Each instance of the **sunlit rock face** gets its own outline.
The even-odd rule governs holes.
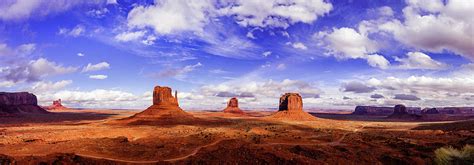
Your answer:
[[[302,97],[297,93],[286,93],[280,97],[279,110],[280,111],[303,111],[303,106]]]
[[[25,114],[23,113],[39,113],[44,114],[48,113],[48,112],[39,106],[37,104],[37,97],[33,94],[26,92],[9,93],[5,92],[0,92],[0,115]]]
[[[316,120],[316,118],[310,114],[306,112],[303,111],[303,103],[301,95],[297,93],[285,93],[280,97],[279,106],[279,110],[274,114],[268,117],[268,118],[272,119],[281,120],[302,121],[309,121]]]
[[[235,98],[231,98],[228,103],[226,108],[224,110],[225,113],[236,113],[240,114],[245,113],[239,108],[238,103],[238,99],[234,97]]]
[[[177,96],[177,91],[175,91],[175,96],[173,97],[172,93],[172,89],[169,87],[163,87],[157,86],[154,88],[153,95],[153,105],[172,105],[179,106]]]

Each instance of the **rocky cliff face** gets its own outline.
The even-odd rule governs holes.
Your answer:
[[[226,108],[224,110],[225,113],[236,113],[240,114],[244,113],[238,106],[238,99],[236,98],[231,98],[228,103]]]
[[[4,92],[0,92],[0,115],[10,115],[14,114],[31,113],[48,113],[47,111],[37,105],[37,99],[35,95],[27,92],[10,93]]]
[[[280,97],[279,110],[280,111],[303,111],[303,106],[302,97],[297,93],[286,93]]]
[[[172,93],[172,89],[168,87],[163,87],[157,86],[154,88],[153,95],[153,105],[172,105],[179,106],[177,96],[177,91],[175,91],[175,95],[173,98]]]
[[[158,120],[160,124],[165,123],[187,122],[196,119],[192,115],[182,110],[179,106],[177,96],[177,92],[175,92],[175,96],[172,95],[172,89],[168,87],[155,86],[153,93],[153,104],[145,110],[139,113],[138,113],[131,117],[126,119],[128,123],[133,124],[150,123],[148,122],[152,121],[156,124]]]
[[[315,120],[316,118],[308,113],[303,111],[303,104],[302,97],[297,93],[286,93],[280,97],[279,107],[279,111],[276,113],[270,116],[269,118],[281,120],[289,120],[304,121]]]

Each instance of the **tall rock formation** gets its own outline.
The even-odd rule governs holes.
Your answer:
[[[297,120],[302,121],[315,120],[316,118],[308,113],[303,111],[303,106],[302,97],[297,93],[286,93],[280,97],[279,106],[279,111],[269,117],[275,119],[288,120]]]
[[[133,116],[124,120],[132,120],[129,122],[135,122],[135,124],[138,124],[142,121],[146,122],[151,120],[156,121],[160,121],[163,123],[167,123],[184,122],[196,119],[192,115],[182,110],[179,106],[177,95],[177,91],[175,91],[175,96],[172,95],[172,88],[166,87],[156,86],[153,91],[153,96],[152,105],[142,112],[138,113]]]
[[[241,114],[245,113],[238,107],[238,99],[234,97],[235,98],[231,98],[228,103],[226,108],[223,111],[223,112],[228,113],[232,113]]]
[[[18,114],[44,114],[48,113],[48,112],[39,106],[37,104],[37,99],[35,95],[27,92],[20,92],[14,93],[0,92],[0,116],[8,116]]]
[[[54,100],[51,106],[44,107],[46,108],[44,109],[51,110],[65,110],[70,109],[62,105],[62,100],[60,99],[57,100]]]

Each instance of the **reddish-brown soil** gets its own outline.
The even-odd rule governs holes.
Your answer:
[[[446,146],[461,147],[467,144],[474,144],[473,121],[443,122],[386,121],[382,118],[371,120],[351,120],[351,116],[328,115],[310,121],[294,120],[269,120],[265,118],[274,112],[262,112],[250,111],[245,115],[238,115],[220,112],[187,112],[193,116],[193,120],[184,120],[179,123],[169,123],[157,122],[156,118],[148,119],[152,124],[124,124],[116,121],[132,116],[139,111],[127,110],[71,110],[55,112],[50,115],[25,116],[21,118],[0,118],[0,165],[10,161],[19,164],[53,164],[57,163],[68,164],[433,164],[434,150]]]

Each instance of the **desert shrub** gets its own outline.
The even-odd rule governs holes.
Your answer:
[[[463,148],[459,150],[452,147],[443,147],[436,150],[435,151],[435,162],[439,165],[462,165],[467,164],[465,165],[470,165],[474,164],[474,146],[470,145],[467,145],[463,147]]]

